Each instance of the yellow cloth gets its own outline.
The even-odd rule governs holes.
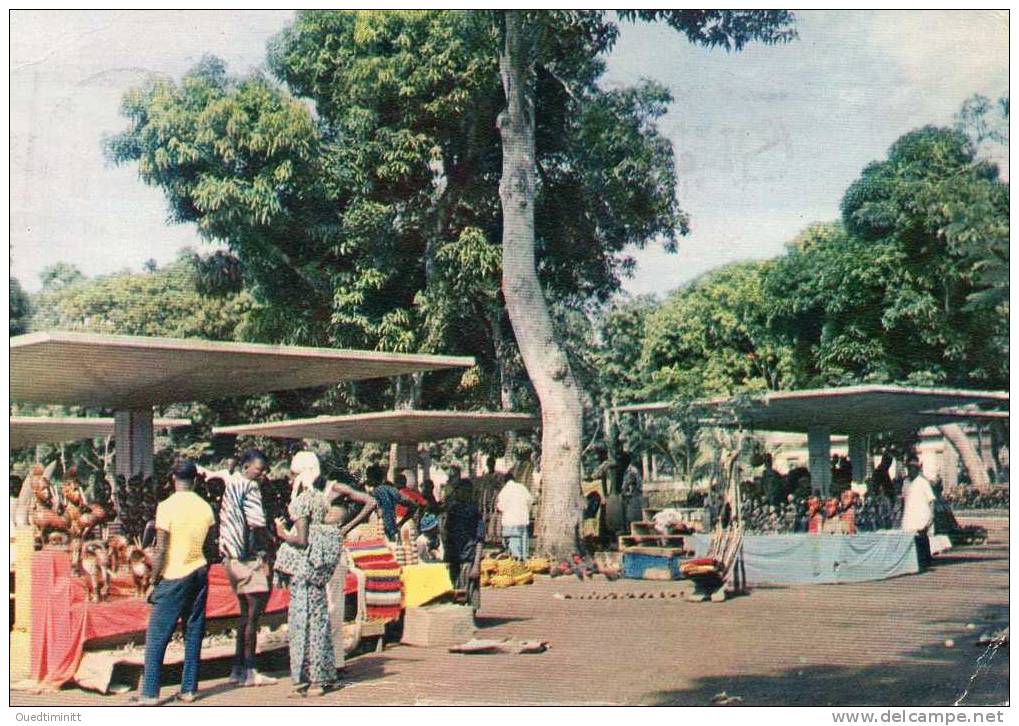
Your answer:
[[[405,591],[404,607],[415,607],[425,604],[446,593],[452,592],[453,588],[448,566],[443,563],[424,563],[403,567],[402,575]]]
[[[180,579],[207,564],[203,552],[203,547],[208,531],[213,525],[215,521],[212,509],[202,498],[193,492],[181,491],[175,493],[158,505],[156,515],[156,528],[169,533],[169,542],[163,575],[164,579]]]

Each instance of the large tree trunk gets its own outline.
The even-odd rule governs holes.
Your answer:
[[[982,492],[990,489],[990,481],[984,463],[969,437],[958,424],[948,424],[939,427],[941,432],[958,453],[961,460],[969,475],[971,484]]]
[[[503,333],[502,316],[502,306],[493,306],[488,315],[488,321],[494,348],[498,376],[499,398],[499,409],[506,412],[513,412],[515,408],[512,374],[510,369],[512,352],[511,343]],[[516,432],[510,431],[505,434],[506,463],[511,467],[516,466]]]
[[[527,87],[531,74],[529,45],[519,12],[509,11],[504,13],[505,35],[499,59],[507,106],[499,118],[503,157],[500,191],[503,215],[503,291],[507,310],[525,367],[539,399],[542,411],[541,502],[537,524],[538,548],[557,556],[569,555],[574,549],[575,504],[579,495],[582,412],[581,396],[566,355],[556,338],[552,321],[537,275],[534,247],[535,169],[534,110]]]

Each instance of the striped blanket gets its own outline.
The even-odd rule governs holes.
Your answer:
[[[367,539],[347,542],[346,548],[352,564],[364,573],[366,581],[366,611],[369,620],[394,620],[400,617],[403,595],[403,590],[400,566],[384,539]]]

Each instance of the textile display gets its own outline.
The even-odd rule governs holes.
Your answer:
[[[352,564],[363,572],[366,579],[366,605],[368,620],[394,620],[399,618],[403,599],[403,586],[401,576],[401,567],[383,538],[348,541],[346,548]]]
[[[407,608],[421,606],[441,596],[452,592],[453,586],[447,565],[443,563],[428,563],[408,566],[403,569],[402,576],[405,592],[405,604]]]
[[[747,584],[833,584],[879,580],[920,572],[913,534],[894,530],[844,535],[805,534],[744,535],[742,547]],[[688,537],[698,557],[706,556],[711,542],[710,535],[696,534]]]
[[[87,591],[82,579],[71,577],[69,553],[62,551],[45,550],[34,553],[32,561],[32,581],[31,677],[41,684],[56,688],[73,679],[87,642],[104,638],[146,631],[151,607],[143,598],[132,597],[134,586],[130,576],[115,577],[110,585],[113,596],[122,598],[98,603],[88,602]],[[222,565],[210,566],[206,618],[230,617],[239,615],[238,603]],[[272,590],[266,612],[277,612],[288,608],[289,596],[286,590]],[[357,579],[351,575],[347,579],[345,589],[348,593],[357,591]]]

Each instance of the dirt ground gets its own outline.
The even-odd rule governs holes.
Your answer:
[[[1008,520],[994,522],[990,541],[982,546],[957,549],[920,575],[857,585],[762,588],[722,604],[693,604],[669,596],[680,584],[627,581],[612,583],[543,578],[531,586],[484,592],[479,636],[548,640],[552,646],[546,653],[530,655],[456,655],[439,648],[418,648],[396,645],[348,661],[342,689],[316,699],[290,700],[285,651],[264,657],[262,668],[281,679],[273,686],[245,690],[226,684],[229,663],[204,663],[200,705],[562,704],[708,705],[712,696],[722,691],[741,697],[746,705],[832,706],[923,705],[939,706],[1000,704],[1008,701],[1009,655],[1007,646],[992,652],[974,644],[980,633],[1008,625]],[[105,697],[71,687],[54,694],[11,693],[11,706],[128,705],[134,693]],[[656,598],[580,599],[592,594],[655,593]],[[179,671],[165,675],[163,696],[174,693]]]

